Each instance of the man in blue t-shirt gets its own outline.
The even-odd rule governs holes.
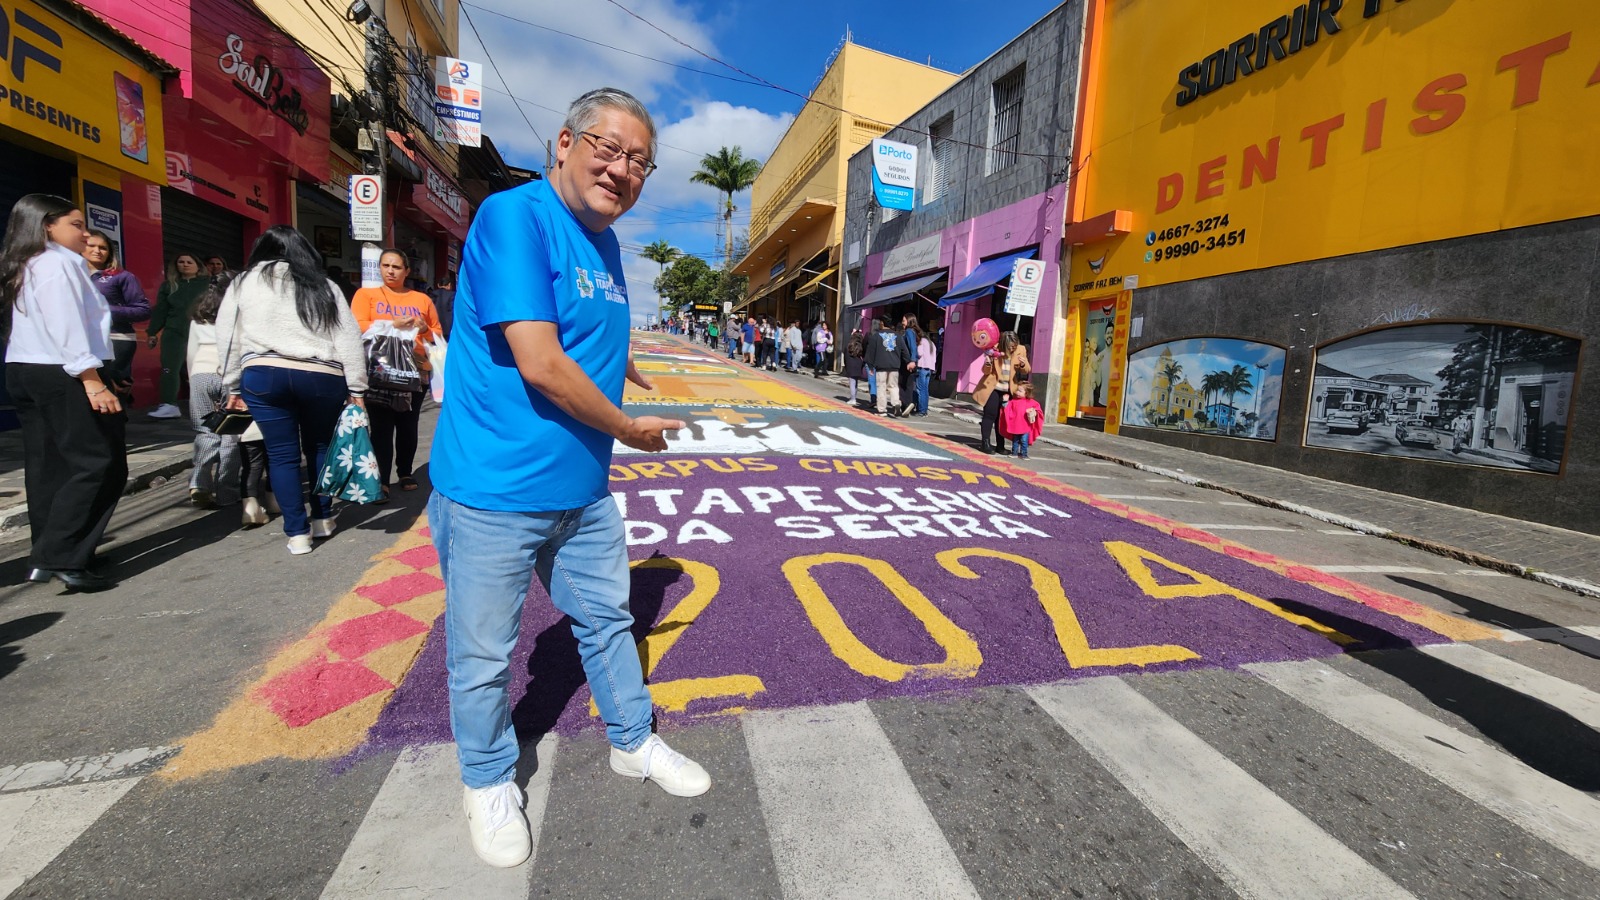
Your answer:
[[[618,241],[610,226],[633,206],[654,164],[655,130],[649,114],[633,96],[604,87],[574,100],[559,138],[550,178],[490,196],[479,210],[464,247],[456,297],[454,334],[446,364],[447,393],[432,448],[429,519],[446,589],[446,629],[451,719],[465,791],[464,804],[475,852],[490,865],[520,865],[532,851],[523,795],[512,780],[520,751],[509,708],[510,657],[518,637],[524,599],[535,574],[573,630],[591,691],[611,744],[610,765],[619,774],[653,781],[676,796],[697,796],[711,786],[705,770],[668,747],[652,730],[653,707],[631,631],[630,580],[623,521],[607,490],[613,441],[647,452],[666,449],[664,432],[685,427],[684,422],[652,416],[630,417],[620,408],[625,378],[649,390],[629,355],[630,313]]]

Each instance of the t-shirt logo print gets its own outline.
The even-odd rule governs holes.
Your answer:
[[[595,287],[587,270],[581,267],[575,267],[576,279],[576,287],[580,297],[586,299],[593,298],[595,291]]]

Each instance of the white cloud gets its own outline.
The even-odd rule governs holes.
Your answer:
[[[625,248],[664,239],[687,252],[711,256],[720,250],[717,234],[718,196],[712,189],[688,182],[703,156],[725,146],[739,146],[745,156],[764,160],[793,120],[792,113],[773,114],[704,97],[696,86],[701,79],[679,68],[556,34],[551,28],[680,65],[713,70],[712,64],[609,3],[550,0],[472,0],[463,10],[459,55],[485,64],[484,130],[512,164],[541,169],[546,158],[542,139],[554,141],[571,100],[596,86],[611,85],[634,93],[655,115],[659,132],[658,169],[647,182],[639,204],[615,227]],[[632,0],[627,4],[641,16],[695,46],[718,55],[711,22],[697,19],[695,9],[673,0]],[[641,323],[656,310],[657,298],[652,286],[659,266],[624,248],[625,271],[635,323]],[[736,197],[735,232],[741,232],[749,223],[749,192]],[[489,48],[486,54],[464,16],[469,13]],[[512,98],[501,93],[506,87],[522,101],[523,118]],[[546,27],[539,28],[513,21],[490,10]],[[491,57],[505,84],[488,65]]]

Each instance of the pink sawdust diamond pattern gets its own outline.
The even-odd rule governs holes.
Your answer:
[[[355,593],[384,607],[390,607],[416,598],[425,594],[443,590],[445,586],[443,581],[437,576],[420,571],[392,578],[382,582],[357,588]]]
[[[291,728],[301,727],[374,694],[393,687],[388,681],[357,662],[335,662],[325,659],[317,659],[285,672],[264,684],[259,691],[260,697],[273,712]]]
[[[418,570],[429,568],[439,563],[438,555],[434,547],[430,545],[420,545],[409,550],[394,555],[390,558]]]
[[[345,659],[356,659],[378,649],[428,631],[429,626],[393,609],[379,612],[345,621],[330,630],[327,637],[327,646],[336,655]]]

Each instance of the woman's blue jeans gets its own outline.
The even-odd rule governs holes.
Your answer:
[[[929,387],[933,374],[933,370],[919,367],[916,371],[915,396],[916,410],[919,415],[927,415],[929,407]]]
[[[524,603],[535,574],[558,610],[568,617],[591,692],[612,745],[626,751],[636,750],[652,735],[653,703],[644,681],[637,645],[632,636],[631,587],[623,521],[613,500],[608,496],[584,508],[554,512],[485,511],[461,505],[436,492],[429,500],[429,523],[446,587],[446,642],[451,724],[464,784],[475,789],[511,781],[521,750],[512,724],[510,700],[511,655],[518,641]]]
[[[242,370],[241,394],[262,433],[267,452],[271,487],[282,511],[285,534],[291,537],[310,533],[301,461],[303,455],[315,480],[322,467],[340,415],[350,395],[344,376],[270,366],[251,366]],[[322,519],[332,517],[332,498],[311,494],[311,518]]]

